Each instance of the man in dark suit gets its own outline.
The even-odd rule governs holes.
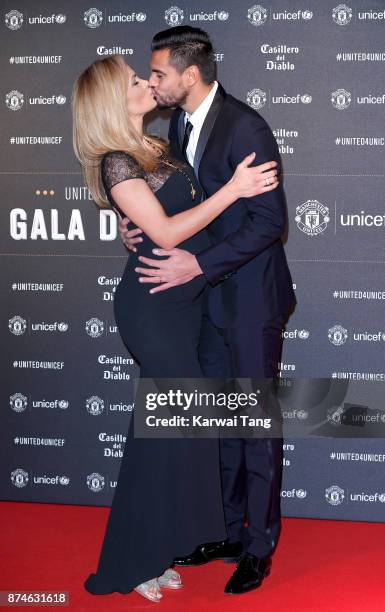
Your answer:
[[[196,256],[179,249],[153,251],[164,259],[139,258],[150,268],[137,268],[144,282],[157,282],[158,286],[150,291],[158,292],[189,281],[199,274],[204,274],[211,288],[207,293],[207,305],[203,320],[200,358],[203,371],[207,377],[270,378],[277,377],[282,345],[282,332],[288,316],[295,304],[292,282],[282,243],[286,222],[286,210],[283,190],[280,184],[276,189],[235,203],[207,227],[213,245]],[[212,46],[208,35],[200,29],[181,26],[159,33],[153,38],[150,82],[159,107],[177,107],[172,114],[169,131],[169,138],[173,155],[186,160],[194,167],[197,178],[205,193],[210,196],[230,179],[237,164],[249,153],[256,152],[253,166],[274,159],[280,171],[280,159],[277,145],[269,126],[257,112],[227,93],[215,79],[215,65]],[[282,467],[282,438],[222,438],[220,444],[223,498],[228,537],[227,541],[201,544],[191,555],[174,560],[177,565],[198,565],[215,559],[238,560],[237,568],[225,588],[226,593],[241,593],[258,587],[269,573],[272,553],[276,546],[280,530],[280,490]],[[125,235],[133,238],[138,232],[134,230]]]

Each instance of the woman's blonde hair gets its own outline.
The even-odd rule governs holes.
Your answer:
[[[110,151],[124,151],[133,156],[146,172],[155,169],[159,163],[158,155],[144,147],[141,138],[132,125],[127,110],[127,100],[128,77],[127,65],[121,55],[113,55],[104,59],[95,61],[79,76],[75,83],[72,96],[73,130],[73,145],[75,154],[82,167],[86,183],[95,202],[101,207],[109,206],[101,178],[101,161],[104,154]],[[159,150],[166,152],[167,144],[161,139],[146,135],[146,139],[156,145]]]

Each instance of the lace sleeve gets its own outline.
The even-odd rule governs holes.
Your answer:
[[[145,173],[137,161],[131,156],[124,152],[118,151],[114,151],[106,154],[103,158],[101,166],[101,175],[105,190],[109,192],[115,185],[127,179],[140,178],[145,179]]]

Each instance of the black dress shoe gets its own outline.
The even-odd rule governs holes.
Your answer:
[[[269,576],[271,565],[271,558],[267,557],[263,559],[249,553],[248,553],[242,557],[234,573],[226,585],[225,590],[225,594],[239,594],[247,592],[260,587],[265,577]]]
[[[174,559],[173,563],[178,566],[186,566],[201,565],[214,560],[223,560],[227,562],[236,562],[241,557],[243,550],[243,546],[241,542],[230,543],[228,540],[217,542],[213,542],[202,544],[195,549],[191,554],[184,557],[179,557]]]

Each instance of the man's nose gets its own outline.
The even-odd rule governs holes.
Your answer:
[[[155,85],[155,77],[154,75],[150,75],[148,82],[150,87],[154,87]]]

